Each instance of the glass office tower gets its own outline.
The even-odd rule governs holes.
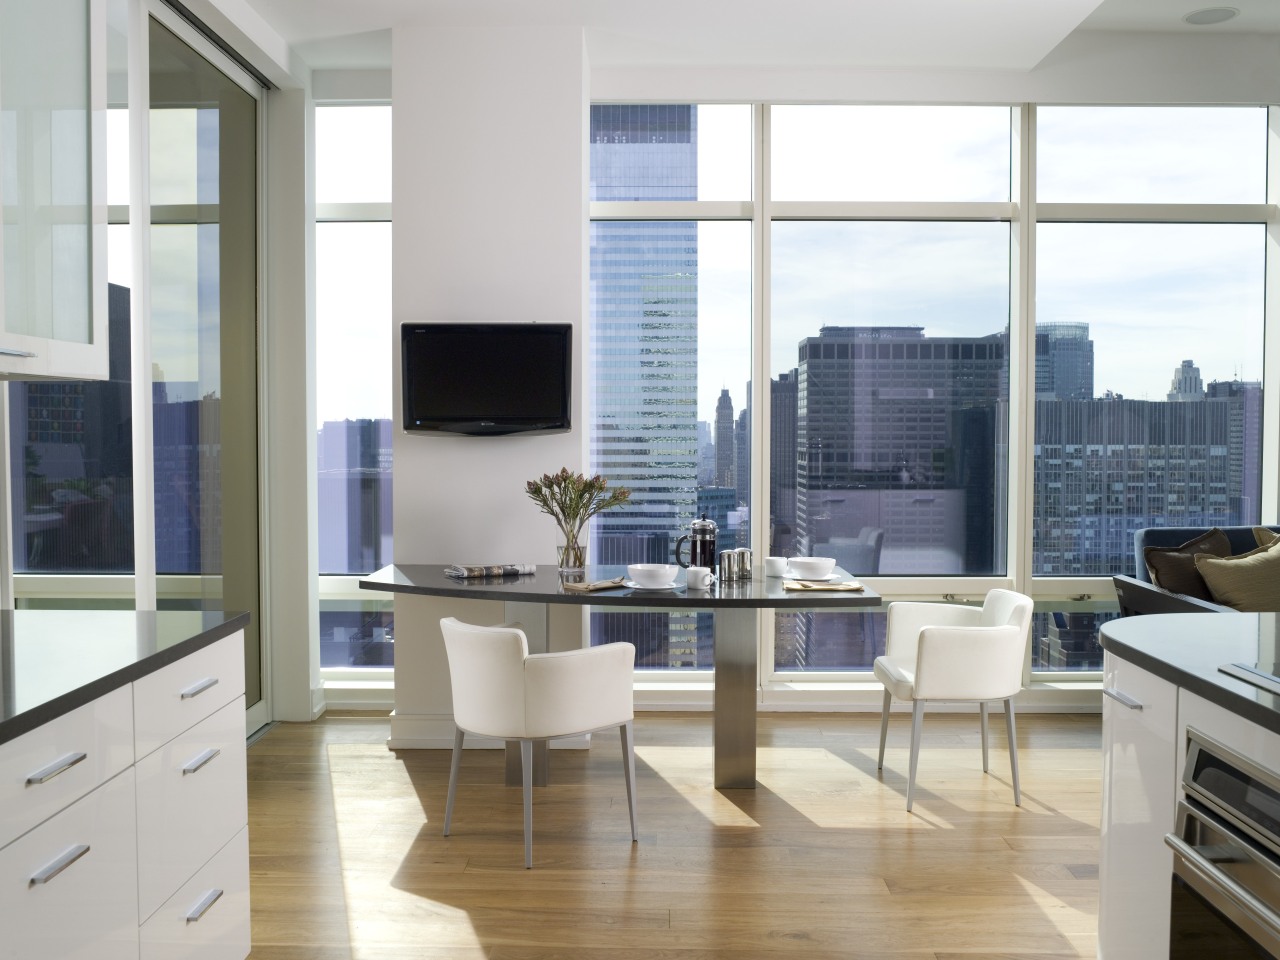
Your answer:
[[[675,540],[695,517],[698,506],[697,316],[698,296],[698,230],[695,222],[593,222],[590,252],[590,375],[594,381],[590,411],[590,469],[633,492],[630,504],[605,513],[594,520],[590,560],[595,563],[667,562],[672,558]],[[591,109],[590,152],[591,200],[692,200],[697,198],[697,107],[692,105],[595,105]],[[709,642],[699,645],[696,615],[601,613],[592,613],[592,643],[626,640],[636,643],[639,667],[709,666]]]

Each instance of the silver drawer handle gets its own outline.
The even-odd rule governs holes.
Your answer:
[[[72,864],[89,852],[90,848],[89,844],[81,844],[72,847],[46,866],[32,875],[29,881],[29,885],[43,884],[47,883]]]
[[[26,779],[26,785],[36,785],[44,783],[50,780],[86,759],[87,754],[83,752],[69,754],[30,774]]]
[[[25,358],[33,358],[38,355],[33,352],[21,350],[14,348],[0,347],[0,355]]]
[[[1140,711],[1143,709],[1143,703],[1124,693],[1107,687],[1102,687],[1102,693],[1129,709]]]
[[[190,911],[185,918],[188,923],[199,921],[203,916],[223,894],[224,890],[215,888],[208,891],[205,895]]]
[[[208,690],[219,682],[216,676],[202,680],[181,692],[181,699],[188,699],[193,698]]]
[[[183,775],[193,774],[199,770],[220,754],[220,749],[214,748],[209,748],[185,765],[182,770]]]

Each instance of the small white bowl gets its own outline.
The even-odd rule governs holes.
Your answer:
[[[836,563],[835,558],[821,557],[793,557],[788,560],[789,571],[793,576],[803,579],[820,579],[829,576],[834,570]]]
[[[641,563],[628,565],[627,570],[628,578],[641,587],[647,587],[652,588],[668,586],[674,582],[678,569],[677,565],[673,564]]]

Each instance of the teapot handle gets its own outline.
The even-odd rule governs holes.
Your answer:
[[[689,535],[682,535],[677,539],[675,547],[675,560],[678,565],[683,568],[689,568],[689,561],[682,560],[680,555],[681,547],[689,539]]]

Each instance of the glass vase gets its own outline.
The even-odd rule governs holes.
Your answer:
[[[580,527],[572,530],[560,530],[557,546],[557,558],[559,571],[562,577],[581,577],[585,571],[587,548],[586,550],[585,528]]]

